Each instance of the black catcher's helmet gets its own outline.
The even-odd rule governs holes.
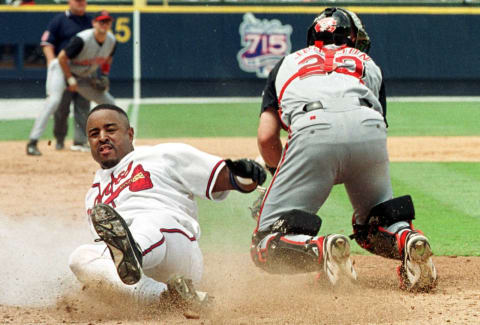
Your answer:
[[[363,24],[356,14],[343,8],[327,8],[317,17],[316,17],[307,32],[307,46],[315,45],[315,41],[321,41],[325,44],[338,44],[336,45],[346,44],[351,47],[354,47],[366,53],[367,53],[370,48],[370,40],[366,32]]]

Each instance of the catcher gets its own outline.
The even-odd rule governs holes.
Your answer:
[[[350,258],[350,245],[347,237],[341,234],[318,235],[322,221],[316,214],[328,197],[333,185],[344,184],[354,211],[353,222],[354,238],[360,246],[377,255],[402,261],[398,271],[401,287],[408,290],[429,290],[435,286],[437,277],[429,241],[421,231],[413,229],[414,209],[410,195],[393,198],[386,139],[386,102],[381,70],[367,54],[371,43],[359,18],[352,12],[339,8],[328,8],[314,20],[307,34],[307,47],[283,58],[270,73],[264,92],[258,132],[259,150],[268,168],[274,176],[262,202],[251,248],[251,255],[256,265],[269,272],[286,272],[323,271],[332,284],[347,279],[354,281],[357,277]],[[289,131],[288,141],[283,148],[280,138],[281,127]]]
[[[46,85],[47,91],[47,98],[44,108],[36,119],[30,134],[30,140],[27,146],[27,155],[42,155],[37,146],[38,140],[44,132],[49,118],[59,107],[64,90],[68,87],[70,91],[79,93],[84,97],[99,104],[107,103],[114,104],[114,99],[108,91],[109,87],[109,81],[108,76],[116,44],[115,36],[109,31],[112,25],[113,18],[104,10],[95,15],[92,23],[93,28],[85,30],[77,34],[59,54],[57,58],[49,65]],[[101,73],[98,75],[100,69]]]

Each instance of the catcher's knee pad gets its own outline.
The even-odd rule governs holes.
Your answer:
[[[316,215],[300,210],[293,210],[286,213],[281,217],[270,227],[269,231],[255,233],[252,239],[251,256],[256,265],[271,273],[294,273],[317,270],[322,261],[321,254],[321,244],[319,245],[317,237],[314,237],[319,231],[321,224],[321,219]]]
[[[407,195],[386,201],[375,206],[371,210],[367,218],[366,223],[361,225],[355,223],[355,219],[352,220],[354,233],[350,238],[354,238],[360,246],[374,254],[389,258],[401,259],[401,238],[402,230],[412,229],[412,221],[415,215],[413,203],[410,195]]]

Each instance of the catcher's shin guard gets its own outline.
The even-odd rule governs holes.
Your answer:
[[[280,233],[273,233],[267,235],[259,241],[255,235],[252,240],[251,251],[251,256],[255,264],[259,267],[270,273],[294,273],[309,272],[319,270],[322,263],[322,245],[318,238],[306,235],[283,235]]]
[[[364,225],[357,224],[354,216],[352,220],[354,234],[349,237],[355,239],[361,247],[376,255],[388,258],[401,259],[403,255],[402,251],[403,245],[401,241],[404,234],[413,229],[412,222],[414,218],[414,209],[411,197],[407,195],[384,202],[373,207]]]
[[[268,231],[260,232],[255,232],[252,239],[251,256],[256,265],[272,273],[293,273],[317,270],[322,260],[321,254],[322,246],[318,241],[316,236],[321,226],[321,220],[317,215],[301,210],[292,210],[286,212],[280,217],[269,227]]]
[[[268,235],[256,244],[254,239],[251,249],[251,254],[255,264],[270,273],[296,273],[318,271],[323,270],[331,284],[335,285],[341,280],[345,279],[352,280],[357,280],[357,275],[350,258],[350,245],[347,237],[337,234],[333,234],[320,237],[313,237],[305,235],[283,235],[276,233]]]
[[[104,241],[108,248],[118,274],[123,283],[130,285],[137,283],[140,279],[143,273],[142,268],[142,254],[131,234],[126,223],[120,215],[111,207],[105,204],[98,204],[92,210],[90,217],[94,228],[101,240]]]

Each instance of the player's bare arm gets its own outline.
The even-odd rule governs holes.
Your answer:
[[[261,114],[257,134],[257,142],[260,153],[265,162],[266,166],[274,168],[277,166],[280,160],[282,151],[282,143],[280,138],[281,124],[278,114],[273,108],[268,108]]]
[[[75,78],[72,74],[70,68],[68,64],[69,59],[64,49],[59,53],[58,58],[58,60],[60,65],[68,84],[68,89],[73,92],[77,91],[78,86]]]
[[[46,59],[47,63],[47,67],[48,67],[52,60],[55,59],[54,47],[50,45],[44,45],[42,48],[42,50]]]

